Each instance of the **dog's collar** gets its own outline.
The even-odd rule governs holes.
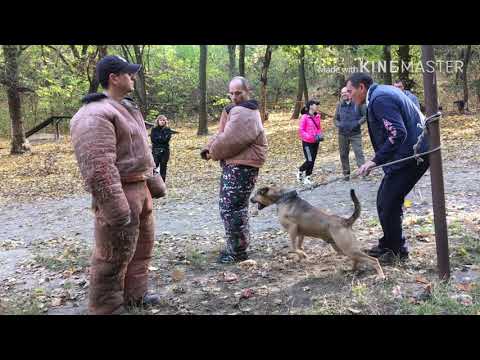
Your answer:
[[[284,202],[288,202],[287,201],[295,198],[298,197],[298,194],[296,190],[292,190],[292,191],[285,193],[276,201],[276,205],[277,204]]]

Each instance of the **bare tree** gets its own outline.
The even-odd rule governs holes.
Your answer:
[[[303,89],[304,97],[305,101],[308,101],[309,97],[308,90],[308,85],[306,80],[305,61],[305,47],[306,46],[302,45],[300,50],[301,52],[301,65],[302,65],[300,77],[301,75],[303,78],[303,82],[302,80],[303,85]]]
[[[207,95],[206,77],[207,73],[207,45],[200,45],[200,51],[199,74],[199,124],[198,128],[197,135],[208,135],[207,109],[207,101],[206,103]]]
[[[384,45],[383,48],[383,60],[385,61],[386,65],[386,70],[384,74],[384,84],[391,85],[392,85],[392,77],[390,64],[391,58],[391,45]]]
[[[98,91],[99,84],[99,80],[96,75],[96,66],[93,66],[91,78],[90,76],[88,77],[90,85],[89,88],[88,93],[94,93]],[[105,45],[98,45],[95,53],[94,58],[96,57],[97,59],[93,65],[94,65],[101,59],[106,56],[108,52],[107,47],[109,46]],[[87,69],[87,73],[88,75],[88,71]]]
[[[239,75],[245,77],[245,45],[239,45]]]
[[[21,154],[30,151],[30,146],[26,138],[23,124],[21,100],[20,94],[21,90],[18,81],[19,68],[18,63],[19,58],[22,52],[27,47],[22,47],[18,45],[3,45],[3,51],[5,63],[5,74],[2,82],[6,87],[11,125],[11,154]]]
[[[410,79],[410,74],[408,68],[407,68],[410,62],[411,57],[410,52],[410,45],[399,45],[397,53],[399,57],[400,62],[399,67],[400,72],[399,73],[399,78],[404,83],[405,89],[410,90],[416,85],[413,79]]]
[[[260,110],[262,122],[267,120],[266,116],[267,112],[267,92],[268,70],[270,65],[273,48],[273,45],[267,45],[266,48],[264,57],[262,60],[262,65],[260,81],[261,81],[261,103]]]
[[[230,79],[232,79],[235,75],[236,77],[236,52],[235,54],[236,49],[236,45],[227,45],[229,56],[229,71]]]
[[[464,105],[467,111],[469,111],[468,100],[469,100],[468,79],[468,72],[467,72],[470,59],[471,55],[471,51],[472,45],[468,45],[463,53],[464,53],[463,60],[463,65],[462,72],[461,76],[463,81],[463,89],[464,95],[463,97]]]
[[[291,118],[296,120],[299,116],[302,105],[302,97],[306,92],[307,97],[304,98],[308,101],[308,92],[305,91],[305,76],[304,57],[305,53],[304,50],[304,46],[301,46],[300,49],[298,58],[299,62],[298,67],[298,85],[297,96],[293,114]]]
[[[145,45],[132,45],[133,53],[132,52],[129,45],[121,45],[123,53],[127,61],[141,65],[141,68],[137,74],[137,79],[135,89],[135,93],[137,97],[139,104],[140,109],[145,119],[148,113],[148,102],[146,88],[144,61],[143,62]]]

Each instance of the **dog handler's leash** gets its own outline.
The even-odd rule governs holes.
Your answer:
[[[420,143],[423,139],[428,130],[427,127],[431,122],[438,121],[441,116],[441,112],[437,112],[437,113],[425,119],[424,124],[418,124],[419,127],[422,128],[422,132],[419,136],[417,142],[413,147],[414,155],[372,167],[369,171],[370,172],[374,170],[413,159],[416,159],[418,163],[423,161],[422,156],[427,155],[440,150],[442,146],[439,146],[434,149],[421,153],[417,154],[417,149]],[[309,191],[314,189],[320,186],[322,186],[341,180],[346,180],[358,177],[358,169],[351,174],[337,177],[325,182],[320,183],[316,183],[299,191],[300,192]]]

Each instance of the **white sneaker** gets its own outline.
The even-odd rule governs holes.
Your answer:
[[[303,181],[303,184],[306,185],[312,185],[313,183],[310,178],[310,176],[306,176]]]
[[[302,180],[303,180],[305,176],[305,172],[299,171],[296,173],[296,177],[298,182],[302,182]]]

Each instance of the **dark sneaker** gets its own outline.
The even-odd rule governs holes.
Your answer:
[[[243,261],[248,260],[248,256],[246,252],[235,254],[230,254],[223,252],[222,251],[217,259],[217,263],[224,264],[230,264]]]
[[[389,250],[383,254],[378,257],[379,262],[383,265],[393,265],[406,262],[409,258],[409,256],[408,252],[404,252],[404,251],[396,253],[393,253],[395,252]]]
[[[366,251],[367,254],[373,257],[378,257],[389,251],[389,249],[384,248],[377,245]]]

